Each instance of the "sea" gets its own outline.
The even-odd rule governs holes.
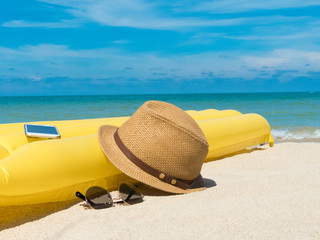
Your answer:
[[[37,121],[81,119],[102,118],[124,116],[131,116],[145,101],[152,100],[157,100],[171,103],[179,107],[184,110],[194,110],[217,109],[219,110],[232,109],[239,111],[244,114],[249,113],[256,113],[261,115],[266,118],[270,125],[274,139],[279,142],[288,141],[313,141],[320,142],[320,92],[308,92],[282,93],[278,92],[276,93],[223,93],[201,94],[181,94],[125,95],[72,96],[43,96],[11,97],[0,97],[0,124],[9,123]]]

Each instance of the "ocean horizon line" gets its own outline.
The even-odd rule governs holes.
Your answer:
[[[0,95],[1,98],[20,97],[72,97],[81,97],[83,96],[88,97],[93,96],[91,97],[106,96],[140,96],[155,95],[159,96],[164,95],[214,95],[235,94],[248,94],[252,95],[259,94],[279,94],[283,93],[286,94],[293,93],[295,94],[300,93],[304,94],[308,93],[312,94],[316,93],[320,93],[320,91],[287,91],[289,92],[283,91],[267,91],[263,92],[259,91],[260,92],[207,92],[201,93],[197,92],[193,93],[129,93],[123,94],[125,93],[115,94],[63,94],[59,95],[59,94],[37,95]]]

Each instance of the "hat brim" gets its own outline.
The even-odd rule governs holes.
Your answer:
[[[192,187],[185,190],[164,182],[157,178],[147,173],[138,167],[130,160],[129,160],[119,148],[115,142],[114,138],[114,134],[118,128],[114,126],[108,125],[104,125],[99,128],[98,133],[98,139],[101,147],[103,151],[108,158],[117,168],[128,176],[134,179],[153,187],[167,192],[180,194],[193,192],[203,190],[205,189],[204,182],[200,174],[196,181],[192,185]]]

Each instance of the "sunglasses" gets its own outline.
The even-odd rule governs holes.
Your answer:
[[[136,185],[129,183],[122,183],[119,187],[118,191],[119,193],[119,198],[112,198],[111,194],[105,189],[101,187],[97,186],[90,187],[86,192],[85,196],[79,192],[77,191],[75,195],[86,203],[83,205],[86,207],[90,207],[94,209],[100,209],[112,207],[114,203],[120,203],[122,202],[128,205],[131,205],[137,203],[142,202],[143,198],[143,196],[139,190]],[[113,201],[115,200],[121,200],[119,201]]]

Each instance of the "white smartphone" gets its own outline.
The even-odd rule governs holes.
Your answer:
[[[56,127],[55,126],[45,125],[26,124],[24,124],[25,132],[25,133],[27,137],[46,138],[52,139],[61,137]]]

